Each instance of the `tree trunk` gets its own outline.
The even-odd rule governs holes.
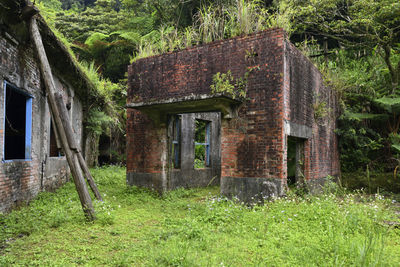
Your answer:
[[[383,57],[386,64],[388,68],[391,78],[391,86],[392,86],[390,94],[395,94],[396,90],[396,88],[397,90],[399,85],[400,67],[400,61],[398,64],[396,68],[392,65],[391,58],[391,54],[392,48],[390,45],[387,45],[383,46],[384,53]]]

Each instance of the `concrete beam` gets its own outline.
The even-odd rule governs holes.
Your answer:
[[[312,137],[312,128],[305,125],[297,124],[289,121],[285,121],[284,126],[285,134],[286,134],[290,136],[301,138],[308,139]]]
[[[221,111],[223,118],[229,119],[237,117],[239,107],[244,101],[240,99],[234,99],[223,94],[209,95],[205,94],[203,95],[193,95],[177,98],[171,98],[162,100],[145,102],[129,103],[125,106],[128,108],[133,108],[142,111],[158,124],[163,124],[167,121],[166,119],[168,114],[192,113],[199,112],[204,112]]]

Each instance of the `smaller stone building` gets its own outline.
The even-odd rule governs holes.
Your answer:
[[[69,180],[69,167],[57,141],[52,122],[51,116],[35,50],[29,36],[29,27],[28,22],[24,20],[21,11],[25,5],[25,1],[10,1],[2,0],[0,7],[0,158],[0,212],[6,211],[22,202],[28,201],[42,190],[53,190]],[[95,103],[96,99],[92,95],[95,89],[86,76],[78,67],[65,47],[57,38],[45,23],[43,19],[38,18],[38,22],[46,52],[50,62],[57,89],[62,92],[71,120],[72,127],[75,133],[75,138],[80,147],[86,142],[85,131],[83,125],[84,115],[89,105]]]
[[[149,187],[161,192],[181,186],[187,187],[220,184],[222,193],[229,196],[236,196],[245,202],[283,194],[289,183],[306,182],[312,189],[324,182],[327,176],[340,175],[337,137],[334,132],[336,127],[337,103],[335,92],[324,85],[321,73],[304,55],[290,43],[282,29],[271,29],[261,32],[193,47],[180,51],[138,60],[129,67],[129,84],[127,106],[127,184]],[[236,98],[229,94],[212,92],[211,88],[217,73],[231,75],[235,81],[244,80],[245,99]]]

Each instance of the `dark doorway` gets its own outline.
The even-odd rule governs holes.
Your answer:
[[[103,133],[103,134],[100,135],[99,142],[99,151],[98,162],[100,166],[111,164],[112,160],[111,147],[111,143],[110,136]]]
[[[172,137],[171,154],[171,158],[172,166],[175,170],[180,168],[181,156],[181,117],[180,115],[176,115],[172,117]]]
[[[300,183],[304,182],[304,144],[306,139],[299,138],[291,136],[288,136],[287,143],[287,182],[288,186],[294,186]]]
[[[295,138],[288,136],[287,147],[287,184],[290,186],[294,185],[296,182],[296,142]]]

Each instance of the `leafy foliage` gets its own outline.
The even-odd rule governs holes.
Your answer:
[[[222,93],[232,97],[233,99],[238,98],[246,98],[246,92],[247,79],[250,72],[246,72],[245,76],[235,79],[232,74],[230,70],[226,73],[221,73],[219,72],[213,75],[213,82],[211,86],[211,92],[214,94]]]
[[[85,62],[80,62],[81,65],[86,74],[96,87],[99,94],[104,98],[106,103],[103,107],[94,107],[90,108],[84,122],[86,128],[99,137],[103,133],[109,133],[111,128],[115,129],[123,133],[125,132],[125,126],[126,116],[123,104],[125,102],[126,92],[122,85],[113,83],[107,79],[104,79],[100,77],[95,66],[94,62],[89,64]]]
[[[369,54],[373,49],[384,61],[390,74],[391,84],[389,88],[389,93],[394,94],[399,88],[400,66],[399,55],[400,51],[398,46],[400,37],[400,3],[396,0],[381,0],[377,1],[357,0],[353,1],[327,0],[317,1],[285,0],[286,7],[292,15],[293,24],[298,31],[324,35],[336,40],[348,48],[368,49]]]
[[[319,46],[323,41],[331,46],[331,55],[325,55],[324,59],[317,57],[313,58],[324,74],[327,82],[337,91],[340,97],[342,111],[338,132],[340,139],[342,170],[347,171],[372,167],[379,169],[394,169],[393,158],[398,156],[390,136],[398,133],[400,121],[397,105],[400,98],[399,76],[400,72],[399,48],[400,32],[399,24],[400,18],[400,6],[398,1],[386,0],[369,2],[364,0],[348,1],[333,0],[311,1],[283,0],[277,8],[290,15],[294,38],[311,39],[311,44],[304,42],[298,46],[312,55],[325,54]]]
[[[195,123],[195,137],[194,141],[195,143],[194,149],[195,147],[194,167],[195,169],[198,168],[205,168],[206,166],[206,147],[203,143],[209,142],[207,135],[207,126],[209,122],[202,120],[197,120],[196,118]]]
[[[134,60],[152,55],[179,50],[194,45],[232,37],[243,34],[247,34],[269,28],[275,26],[287,26],[283,22],[283,16],[269,14],[268,10],[264,8],[261,1],[253,1],[240,0],[236,1],[217,1],[215,4],[201,5],[198,10],[194,15],[195,20],[192,25],[182,28],[178,28],[174,26],[162,26],[150,33],[153,38],[143,37],[141,45],[147,49],[139,48],[134,56]]]
[[[366,166],[387,169],[393,169],[393,158],[398,157],[397,144],[391,136],[399,135],[400,117],[399,111],[400,87],[400,3],[396,0],[379,0],[375,1],[359,0],[350,1],[334,0],[284,0],[280,1],[242,0],[203,0],[183,1],[161,0],[96,0],[39,0],[39,6],[48,18],[49,23],[65,35],[78,59],[88,62],[94,62],[93,68],[107,80],[120,85],[112,87],[109,83],[100,90],[110,90],[108,103],[115,103],[116,114],[120,114],[124,103],[126,76],[126,66],[132,61],[145,57],[178,50],[195,45],[249,33],[272,27],[283,27],[291,38],[305,54],[311,56],[324,75],[326,80],[337,92],[340,97],[341,110],[339,133],[343,170],[366,169]],[[237,90],[245,80],[241,83],[227,73],[214,76],[213,90],[233,93],[235,97],[246,90]],[[322,117],[325,113],[324,103],[315,102],[314,107]],[[324,41],[328,46],[330,55],[324,55],[325,51],[321,47]]]

